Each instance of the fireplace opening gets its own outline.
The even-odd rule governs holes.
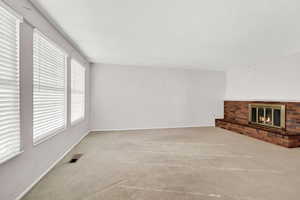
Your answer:
[[[285,105],[273,104],[249,104],[249,123],[272,127],[277,128],[285,128]]]

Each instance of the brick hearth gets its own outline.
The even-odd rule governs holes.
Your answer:
[[[300,147],[300,102],[273,102],[251,101],[224,101],[224,119],[216,119],[216,126],[222,128],[236,132],[245,135],[269,142],[275,144],[291,148],[296,147]],[[248,105],[252,103],[279,104],[286,105],[286,129],[269,128],[257,125],[253,125],[248,123]]]

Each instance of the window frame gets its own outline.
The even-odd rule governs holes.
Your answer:
[[[77,125],[78,124],[82,122],[86,119],[86,67],[84,66],[79,62],[76,59],[72,58],[70,64],[71,65],[70,70],[70,82],[71,80],[70,89],[70,123],[72,127]],[[83,79],[84,77],[83,86],[83,96],[84,101],[82,107],[83,105],[83,116],[73,121],[72,120],[72,91],[73,93],[72,86],[72,63],[74,63],[74,62],[78,65],[83,69]]]
[[[16,21],[16,34],[17,46],[16,44],[17,50],[17,54],[18,59],[16,67],[18,70],[18,80],[16,81],[18,84],[19,97],[18,101],[19,107],[18,111],[19,119],[19,125],[18,123],[19,129],[19,147],[18,152],[11,153],[11,154],[5,157],[0,161],[0,165],[1,165],[11,160],[20,155],[24,152],[23,147],[23,139],[21,126],[22,121],[21,116],[21,104],[22,106],[21,97],[21,25],[23,22],[23,17],[20,15],[7,5],[4,2],[0,1],[0,7],[14,17],[15,17]]]
[[[34,38],[34,34],[38,34],[44,39],[64,54],[64,62],[65,60],[64,68],[64,126],[62,127],[57,128],[48,132],[46,135],[35,140],[34,136],[34,132],[33,130],[32,138],[33,146],[38,146],[38,145],[43,143],[63,132],[67,130],[68,126],[68,77],[68,71],[69,73],[68,66],[68,60],[69,56],[67,52],[58,45],[52,40],[36,28],[34,28],[33,34],[33,38]],[[33,91],[32,96],[32,101],[34,104],[34,86],[35,88],[34,81],[34,53],[32,57],[33,59],[33,77],[32,82],[33,80],[32,91]],[[32,119],[34,119],[34,109],[33,107],[32,113],[33,117]],[[33,41],[33,45],[32,46],[34,51],[34,40]],[[33,122],[32,123],[32,127],[34,130]]]

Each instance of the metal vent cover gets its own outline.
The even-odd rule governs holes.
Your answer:
[[[82,154],[74,154],[69,162],[70,163],[75,163],[84,155]]]

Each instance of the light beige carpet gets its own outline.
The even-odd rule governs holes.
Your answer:
[[[300,200],[300,149],[288,149],[248,137],[217,128],[184,128],[179,129],[144,130],[132,131],[102,132],[90,134],[77,146],[26,196],[23,200]],[[72,155],[77,153],[84,153],[83,157],[75,164],[68,163]]]

